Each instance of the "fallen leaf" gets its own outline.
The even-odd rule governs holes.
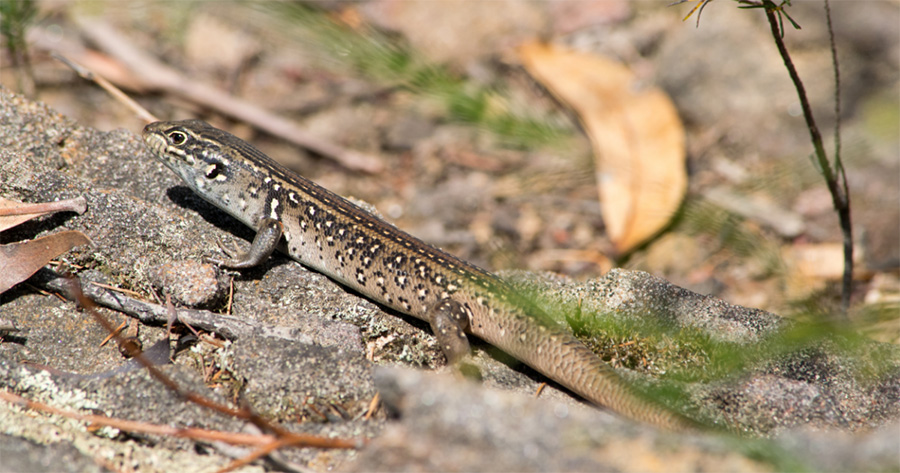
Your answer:
[[[608,233],[619,255],[627,253],[663,229],[679,207],[687,188],[684,129],[674,105],[666,94],[658,88],[643,86],[625,66],[605,58],[540,43],[529,43],[520,47],[519,55],[528,72],[578,114],[592,143],[595,154],[601,206]]]
[[[786,294],[793,299],[802,299],[817,291],[825,288],[828,281],[836,281],[842,278],[844,266],[843,244],[839,243],[818,243],[816,244],[797,244],[784,247],[782,256],[786,269]]]
[[[50,213],[64,211],[72,211],[82,215],[86,210],[86,200],[82,197],[59,201],[33,204],[14,201],[0,197],[0,231],[8,229],[32,219]]]
[[[843,276],[844,260],[843,244],[839,243],[820,243],[816,244],[794,245],[787,248],[784,256],[786,263],[803,276],[824,279],[839,279]]]
[[[4,292],[20,282],[24,281],[54,258],[74,247],[91,243],[88,237],[80,232],[71,230],[56,233],[37,239],[4,245],[0,245],[0,286],[0,293]]]

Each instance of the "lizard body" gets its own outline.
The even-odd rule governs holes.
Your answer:
[[[266,259],[280,242],[290,257],[336,280],[372,300],[396,310],[429,322],[448,360],[454,362],[470,351],[464,331],[485,340],[593,403],[605,407],[627,417],[676,430],[695,430],[699,424],[635,394],[609,365],[536,308],[524,306],[508,286],[492,274],[440,250],[375,217],[344,198],[284,168],[248,143],[198,120],[150,123],[144,130],[143,137],[150,151],[200,196],[258,232],[249,252],[214,262],[229,268],[248,268]]]

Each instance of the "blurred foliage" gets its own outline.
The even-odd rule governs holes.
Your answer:
[[[273,2],[260,4],[270,16],[283,23],[286,34],[300,36],[301,40],[318,50],[330,60],[339,62],[376,81],[403,88],[414,94],[433,99],[442,105],[450,120],[475,126],[495,134],[505,146],[524,148],[557,144],[573,134],[574,129],[571,124],[547,117],[537,117],[514,111],[515,106],[509,96],[508,90],[501,84],[483,85],[459,76],[444,65],[433,63],[420,55],[401,39],[365,26],[352,28],[333,19],[329,14],[304,4]]]
[[[733,382],[754,372],[779,372],[794,376],[802,376],[832,362],[833,357],[843,359],[852,371],[851,375],[862,384],[881,379],[895,371],[900,363],[900,352],[891,345],[875,343],[856,326],[834,323],[830,319],[814,313],[796,319],[782,319],[780,326],[770,331],[738,341],[730,341],[716,338],[700,327],[693,327],[667,320],[665,315],[651,313],[622,315],[614,312],[591,312],[567,296],[543,294],[538,283],[513,283],[525,306],[539,306],[549,318],[568,325],[577,337],[611,365],[626,368],[655,377],[662,382],[645,382],[640,379],[630,379],[642,394],[697,419],[707,414],[690,405],[690,396],[683,390],[691,384],[710,385]]]
[[[0,2],[0,34],[2,34],[5,40],[7,49],[12,53],[17,54],[21,51],[24,51],[26,46],[25,38],[25,34],[28,27],[36,18],[37,10],[35,3],[31,0],[4,0]]]
[[[37,19],[37,8],[33,0],[0,0],[0,33],[3,37],[7,51],[12,61],[12,66],[18,69],[17,73],[18,91],[30,96],[34,94],[34,83],[27,52],[26,33],[28,28]]]
[[[803,321],[786,321],[783,327],[754,341],[735,342],[716,340],[699,328],[677,326],[660,322],[659,318],[650,314],[644,317],[618,317],[613,314],[586,314],[574,320],[570,317],[568,321],[578,336],[610,363],[677,381],[709,383],[732,377],[748,370],[779,362],[794,355],[824,352],[848,357],[859,361],[857,367],[861,378],[876,378],[895,368],[899,359],[889,346],[876,344],[853,327],[825,322],[821,316],[812,313]],[[563,314],[578,313],[577,307],[557,308]]]

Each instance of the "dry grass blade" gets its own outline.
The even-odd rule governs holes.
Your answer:
[[[249,464],[278,450],[285,447],[297,447],[310,446],[305,444],[299,439],[295,439],[284,437],[275,440],[267,445],[264,445],[242,458],[236,460],[224,468],[217,471],[217,473],[225,473],[236,470],[236,469]]]
[[[141,296],[141,294],[137,292],[126,289],[120,288],[106,284],[95,282],[91,282],[90,284],[112,291],[118,292],[132,296],[137,297]]]
[[[364,419],[367,420],[371,419],[372,417],[377,411],[380,405],[380,393],[376,392],[371,400],[364,416]]]

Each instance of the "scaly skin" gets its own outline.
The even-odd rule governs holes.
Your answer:
[[[297,261],[332,278],[376,302],[431,323],[451,362],[469,349],[462,330],[487,341],[593,403],[633,419],[676,430],[696,430],[698,424],[635,394],[610,366],[539,310],[518,302],[515,293],[494,275],[444,252],[380,220],[349,201],[284,168],[246,142],[198,120],[151,123],[143,130],[144,141],[154,154],[200,196],[259,232],[250,252],[219,263],[234,268],[250,267],[268,257],[283,232],[286,252]]]

